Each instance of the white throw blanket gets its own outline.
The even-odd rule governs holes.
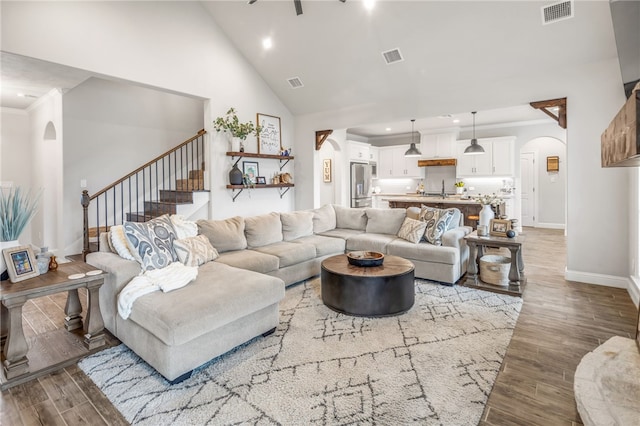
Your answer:
[[[136,299],[144,295],[152,292],[161,290],[167,292],[178,289],[185,286],[192,281],[196,279],[198,272],[198,267],[189,267],[177,262],[173,262],[165,268],[147,271],[140,275],[135,277],[123,288],[118,297],[118,313],[123,319],[127,319],[131,313],[132,306]]]

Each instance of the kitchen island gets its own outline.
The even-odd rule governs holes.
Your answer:
[[[441,196],[432,196],[408,195],[404,196],[383,198],[383,201],[388,201],[390,208],[397,208],[420,207],[424,205],[431,207],[444,209],[449,208],[458,208],[464,216],[464,225],[476,229],[480,211],[483,207],[480,203],[472,199],[462,199],[458,196],[452,196],[445,198]],[[500,207],[504,212],[504,202]]]

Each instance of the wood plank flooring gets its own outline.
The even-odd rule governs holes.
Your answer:
[[[565,239],[561,230],[527,229],[523,255],[528,282],[524,294],[524,304],[501,370],[479,425],[565,425],[569,426],[581,424],[573,396],[573,375],[581,357],[612,336],[634,337],[637,312],[626,290],[570,282],[563,279],[566,258]],[[76,365],[3,392],[0,401],[0,425],[127,425],[126,421]],[[29,336],[63,327],[64,300],[59,295],[28,302],[24,310],[25,335]]]

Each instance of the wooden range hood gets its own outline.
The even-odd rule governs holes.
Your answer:
[[[458,161],[454,158],[443,158],[441,159],[418,160],[418,165],[419,167],[442,166],[456,166]]]
[[[601,137],[601,163],[602,167],[625,167],[640,166],[640,127],[637,126],[640,119],[640,83],[638,83],[624,105],[604,132]]]

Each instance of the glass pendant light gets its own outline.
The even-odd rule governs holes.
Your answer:
[[[407,157],[421,157],[422,155],[420,151],[418,150],[414,141],[414,129],[415,119],[411,119],[412,125],[411,144],[409,149],[405,152],[404,156]]]
[[[465,148],[464,155],[473,155],[484,154],[485,152],[484,148],[478,144],[478,142],[475,136],[475,117],[476,111],[472,111],[473,117],[473,137],[471,141],[469,147]]]

